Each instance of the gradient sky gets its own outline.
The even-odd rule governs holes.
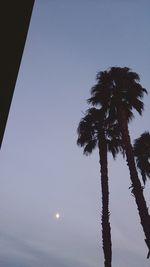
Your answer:
[[[101,243],[101,195],[98,153],[97,149],[90,157],[83,156],[81,148],[77,147],[76,142],[77,137],[76,130],[83,113],[87,107],[86,100],[90,95],[89,90],[95,82],[95,77],[97,72],[112,66],[127,66],[140,74],[142,85],[150,92],[150,77],[149,73],[150,61],[149,53],[150,49],[150,19],[149,15],[150,5],[150,0],[36,0],[25,49],[13,100],[0,156],[0,267],[103,267],[103,255]],[[119,155],[115,163],[110,155],[109,158],[110,200],[113,253],[113,267],[148,267],[150,263],[146,258],[147,250],[134,199],[128,189],[130,185],[129,175],[126,164]],[[150,108],[148,104],[150,100],[150,95],[144,98],[145,110],[143,118],[135,114],[135,119],[130,127],[132,140],[146,130],[150,130],[149,120]],[[150,181],[145,191],[148,206],[150,207]],[[60,212],[60,221],[53,218],[56,212]]]

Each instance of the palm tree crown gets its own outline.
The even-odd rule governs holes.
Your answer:
[[[88,109],[85,116],[80,122],[77,130],[78,134],[77,144],[84,148],[83,154],[87,155],[91,154],[94,149],[98,146],[101,141],[101,133],[103,132],[107,146],[107,150],[112,153],[113,157],[115,158],[117,153],[119,153],[119,152],[123,153],[122,139],[118,124],[116,123],[112,124],[108,124],[108,121],[105,116],[104,113],[103,109],[89,108],[91,109]]]
[[[113,67],[105,71],[98,73],[96,78],[97,84],[92,87],[91,92],[92,97],[88,99],[88,102],[95,106],[100,105],[109,114],[109,118],[115,118],[117,112],[116,108],[120,102],[125,112],[127,121],[129,121],[133,118],[133,114],[132,109],[135,109],[141,116],[143,109],[143,103],[141,100],[143,97],[144,93],[147,93],[146,89],[142,87],[139,83],[140,79],[138,74],[130,70],[130,68],[124,67],[125,68],[117,67]]]
[[[141,173],[144,184],[146,183],[147,178],[150,178],[150,161],[149,163],[150,157],[150,133],[148,132],[144,132],[140,137],[135,140],[134,145],[134,152],[136,160],[137,166],[139,169]]]

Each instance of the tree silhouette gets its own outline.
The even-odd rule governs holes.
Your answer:
[[[106,114],[108,115],[110,122],[118,122],[122,136],[123,143],[126,155],[127,164],[129,168],[130,174],[132,191],[134,195],[138,210],[142,226],[146,237],[145,241],[150,251],[150,219],[145,199],[143,193],[143,189],[139,180],[134,157],[134,153],[130,138],[128,127],[128,123],[133,119],[133,108],[141,115],[143,110],[144,105],[141,100],[146,92],[147,93],[146,89],[141,86],[139,82],[140,80],[139,75],[126,67],[123,68],[119,67],[113,67],[105,71],[97,73],[97,84],[91,88],[91,98],[87,101],[94,106],[98,106],[102,107]]]
[[[148,132],[144,132],[141,136],[134,141],[134,153],[136,160],[137,166],[140,171],[144,185],[146,184],[147,178],[150,178],[150,161],[149,163],[150,157],[150,133]],[[148,259],[150,256],[150,252],[149,250],[147,257]]]
[[[102,237],[104,256],[104,267],[111,267],[112,255],[111,231],[109,219],[110,214],[109,211],[109,193],[108,178],[107,155],[107,151],[111,152],[115,159],[116,154],[120,151],[122,152],[121,139],[119,129],[117,124],[109,125],[103,110],[102,109],[90,108],[86,113],[85,117],[81,119],[78,128],[78,135],[77,144],[82,147],[84,147],[84,152],[85,156],[91,153],[97,145],[99,151],[101,178],[102,202]]]
[[[139,169],[142,176],[142,179],[144,183],[144,185],[147,180],[147,178],[150,178],[150,161],[149,163],[150,157],[150,133],[148,132],[144,132],[140,137],[135,140],[134,145],[134,152],[138,169]]]

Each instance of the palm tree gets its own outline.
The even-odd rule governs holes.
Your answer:
[[[134,153],[136,160],[137,166],[140,171],[144,185],[146,184],[147,178],[150,178],[150,161],[149,163],[150,155],[150,133],[148,132],[144,132],[141,136],[134,141]],[[150,252],[149,250],[147,257],[148,259],[150,256]]]
[[[108,129],[107,119],[105,119],[104,113],[102,109],[91,108],[87,111],[85,116],[80,122],[78,128],[78,135],[77,144],[84,148],[84,154],[86,155],[91,154],[95,147],[97,146],[99,150],[101,178],[102,202],[102,237],[104,256],[104,267],[111,267],[112,255],[111,231],[109,219],[110,214],[109,211],[109,195],[108,178],[107,155],[107,151],[111,152],[114,158],[119,151],[122,151],[121,142],[119,134],[119,129],[117,125],[118,124],[110,125]]]
[[[142,176],[143,183],[145,184],[147,180],[147,178],[150,178],[150,161],[149,163],[150,157],[150,133],[148,132],[144,132],[141,136],[134,141],[134,152],[138,169],[139,169]]]
[[[144,105],[141,100],[146,92],[147,93],[146,89],[141,86],[139,82],[140,80],[139,75],[126,67],[123,68],[119,67],[113,67],[105,71],[97,73],[97,84],[91,88],[91,98],[87,101],[94,106],[100,106],[105,110],[105,114],[108,114],[110,122],[113,121],[118,121],[120,129],[122,136],[123,143],[126,155],[127,164],[129,168],[132,185],[132,191],[134,195],[138,210],[142,226],[146,237],[145,241],[150,251],[150,219],[145,199],[143,193],[143,189],[139,180],[135,162],[133,149],[130,138],[128,127],[128,123],[132,120],[133,116],[133,108],[141,115],[143,110]]]

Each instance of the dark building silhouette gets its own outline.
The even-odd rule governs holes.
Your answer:
[[[35,0],[22,1],[18,0],[14,0],[12,1],[3,1],[0,5],[0,23],[1,27],[0,50],[0,147],[1,147],[6,125],[9,112],[14,91],[19,69],[21,61],[26,39],[33,7]]]

